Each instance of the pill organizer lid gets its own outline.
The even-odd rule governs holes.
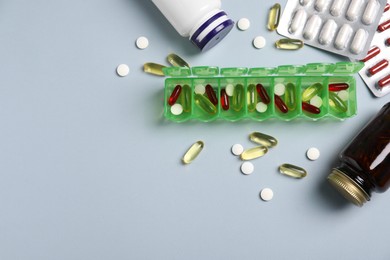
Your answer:
[[[187,67],[163,67],[162,70],[165,76],[178,77],[186,77],[191,75],[191,69]]]
[[[266,76],[270,75],[275,74],[276,68],[251,68],[250,70],[249,68],[248,75],[251,76]]]
[[[225,76],[243,76],[247,74],[248,72],[248,68],[244,68],[241,67],[237,68],[222,68],[220,71],[220,75]]]
[[[202,66],[198,66],[196,67],[192,67],[192,75],[197,76],[207,77],[215,76],[219,75],[219,69],[218,67]]]
[[[275,73],[279,75],[294,75],[301,74],[304,72],[305,66],[295,65],[282,65],[277,67]]]
[[[339,63],[335,63],[334,69],[329,71],[331,73],[335,75],[348,75],[356,73],[361,70],[364,66],[364,63],[362,62],[337,62]]]

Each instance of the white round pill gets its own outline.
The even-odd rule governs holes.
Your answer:
[[[260,102],[256,104],[256,109],[259,113],[263,113],[266,112],[268,107],[267,104],[263,103],[264,102]]]
[[[265,188],[261,190],[260,194],[260,198],[265,201],[270,201],[273,197],[273,193],[272,189],[268,188]]]
[[[240,153],[242,153],[244,149],[242,145],[240,144],[234,144],[231,149],[232,153],[237,156],[240,155],[242,154]]]
[[[277,83],[276,85],[275,83],[274,90],[274,94],[278,95],[279,96],[283,96],[285,92],[285,85],[281,83]]]
[[[241,172],[246,175],[248,175],[252,173],[253,173],[254,169],[254,165],[250,162],[244,162],[243,164],[242,162],[241,168]]]
[[[232,84],[227,84],[225,90],[227,95],[229,96],[233,96],[234,89],[234,85]]]
[[[314,147],[307,149],[306,155],[308,159],[313,161],[318,159],[320,157],[320,153],[319,149],[318,149]]]
[[[237,25],[238,29],[244,31],[248,29],[249,29],[250,25],[250,23],[249,19],[245,18],[241,18],[237,23]]]
[[[194,91],[196,94],[201,94],[201,95],[205,94],[205,86],[201,84],[199,84],[195,86]]]
[[[266,42],[265,38],[261,36],[258,36],[254,38],[253,42],[253,46],[258,49],[260,49],[264,47],[265,47],[266,43]]]
[[[349,92],[346,90],[342,90],[337,93],[337,94],[340,98],[341,100],[346,101],[349,99]]]
[[[149,44],[149,40],[146,37],[142,36],[138,38],[137,37],[136,44],[137,48],[142,49],[143,49],[147,48]]]
[[[129,69],[128,65],[124,64],[119,64],[116,70],[116,71],[119,76],[124,77],[128,75],[129,73]]]
[[[182,114],[183,110],[183,108],[181,104],[175,104],[171,106],[171,110],[170,108],[172,114],[174,115],[178,115]]]
[[[315,96],[314,97],[310,99],[310,104],[318,108],[320,108],[321,107],[323,103],[322,98],[317,95]]]

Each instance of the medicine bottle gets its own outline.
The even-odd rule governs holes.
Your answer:
[[[362,206],[365,202],[370,200],[372,191],[383,192],[389,188],[390,184],[390,101],[378,113],[357,135],[341,153],[339,157],[341,163],[338,167],[334,168],[328,178],[329,182],[346,198],[358,206]]]
[[[189,37],[190,41],[194,43],[200,50],[205,51],[213,47],[227,35],[234,25],[234,23],[221,8],[221,0],[151,0],[158,8],[172,25],[181,36],[185,37]]]

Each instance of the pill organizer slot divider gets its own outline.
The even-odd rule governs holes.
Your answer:
[[[286,65],[275,68],[228,68],[220,69],[216,67],[200,67],[186,68],[172,67],[164,69],[164,74],[171,77],[165,79],[164,104],[164,114],[167,119],[177,122],[183,122],[191,119],[195,119],[205,122],[213,121],[220,118],[230,121],[235,121],[247,118],[260,121],[273,117],[288,121],[298,117],[308,118],[315,120],[325,117],[332,117],[338,119],[343,119],[356,115],[356,84],[353,75],[364,65],[359,62],[340,62],[333,64],[312,63],[305,66]],[[322,102],[319,114],[312,114],[302,110],[301,102],[311,102],[302,98],[303,91],[316,83],[323,85],[318,94]],[[181,85],[183,90],[185,85],[188,85],[191,93],[189,97],[191,104],[187,105],[183,103],[184,98],[179,96],[177,103],[189,109],[178,115],[173,114],[167,101],[176,85]],[[343,93],[342,97],[347,99],[341,103],[347,107],[346,111],[333,110],[329,107],[330,101],[328,87],[329,83],[348,83],[348,93]],[[257,91],[254,92],[257,97],[253,97],[253,89],[258,84],[262,84],[268,95],[270,100],[269,104],[257,106],[262,100]],[[275,93],[275,86],[281,82],[285,88],[288,83],[294,84],[293,89],[290,84],[287,90],[295,89],[292,102],[286,95],[286,91]],[[213,89],[218,101],[216,105],[212,104],[204,89],[209,84]],[[225,110],[221,106],[221,90],[228,92],[229,109]],[[281,100],[290,106],[286,114],[275,104]],[[253,100],[258,103],[254,107]],[[204,91],[199,92],[198,86]]]

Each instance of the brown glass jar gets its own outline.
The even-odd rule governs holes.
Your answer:
[[[346,198],[358,206],[362,206],[365,202],[370,200],[372,191],[383,192],[389,188],[390,184],[390,101],[378,113],[360,132],[352,141],[341,153],[339,157],[341,163],[338,167],[334,168],[328,178],[329,182]]]

